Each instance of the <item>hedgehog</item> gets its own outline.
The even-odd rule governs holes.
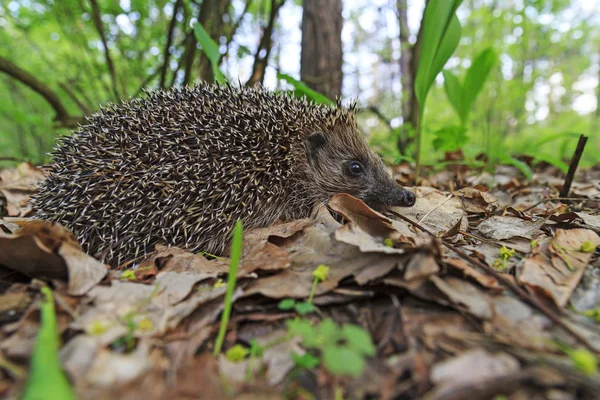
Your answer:
[[[146,92],[144,97],[109,105],[87,118],[87,122],[71,135],[60,138],[54,149],[46,178],[32,202],[37,218],[62,223],[74,233],[84,249],[91,254],[104,253],[106,263],[114,266],[144,256],[160,243],[215,255],[226,255],[234,222],[241,218],[245,229],[266,227],[278,222],[309,217],[315,205],[326,202],[335,193],[347,193],[360,199],[374,209],[383,210],[391,206],[412,206],[416,202],[414,194],[398,185],[388,173],[382,160],[368,145],[365,137],[357,129],[355,103],[349,106],[316,104],[285,92],[271,92],[264,88],[200,83],[194,86]]]

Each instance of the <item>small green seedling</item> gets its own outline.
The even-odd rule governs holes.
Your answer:
[[[233,300],[233,295],[236,284],[238,267],[241,258],[243,241],[243,230],[242,221],[238,220],[235,224],[233,232],[233,239],[231,249],[230,268],[229,266],[227,289],[224,302],[224,307],[221,318],[220,327],[215,344],[214,355],[218,355],[221,351],[224,340],[229,319],[231,312]]]
[[[582,314],[590,318],[594,319],[596,323],[600,323],[600,308],[596,308],[594,309],[584,310]]]
[[[587,375],[594,375],[599,372],[598,363],[598,359],[596,355],[585,349],[579,348],[573,348],[564,343],[560,342],[556,342],[557,346],[570,357],[572,363],[575,368]]]
[[[387,247],[392,248],[394,247],[394,243],[392,239],[390,238],[386,238],[384,241],[384,245]]]
[[[226,353],[225,355],[227,359],[233,362],[240,362],[244,360],[250,353],[250,349],[246,348],[240,344],[235,344],[237,345],[232,346]]]
[[[38,332],[31,359],[29,377],[22,398],[26,400],[49,399],[62,399],[67,400],[76,398],[71,386],[62,370],[58,355],[59,347],[59,340],[55,309],[52,291],[47,287],[43,287],[41,290],[45,298],[40,308],[41,320],[41,325]]]
[[[304,348],[316,351],[320,357],[320,360],[328,371],[334,375],[357,377],[363,374],[366,367],[366,357],[375,356],[376,349],[368,332],[361,327],[345,323],[341,328],[331,319],[326,319],[313,326],[310,321],[298,318],[287,322],[289,335],[301,337]],[[316,355],[311,354],[312,358],[306,355],[295,355],[294,359],[298,366],[307,367],[316,365],[315,359],[319,360]]]
[[[326,279],[329,271],[329,267],[321,264],[314,270],[312,274],[314,278],[313,284],[307,302],[312,304],[313,298],[315,294],[317,286],[319,282],[324,282]]]
[[[500,258],[494,261],[494,267],[498,269],[503,271],[507,269],[507,262],[510,258],[514,256],[516,252],[514,249],[507,248],[506,246],[502,246],[499,250],[499,254]]]
[[[311,313],[315,311],[315,307],[313,304],[306,302],[297,302],[293,299],[284,299],[279,303],[278,308],[284,311],[294,310],[301,315],[305,315]]]
[[[579,250],[580,252],[587,253],[592,253],[595,251],[596,247],[596,246],[593,242],[589,241],[584,241],[581,246]]]

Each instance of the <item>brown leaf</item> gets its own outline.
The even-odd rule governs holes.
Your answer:
[[[45,173],[30,163],[26,162],[18,165],[16,169],[0,169],[0,195],[6,199],[6,209],[9,216],[18,217],[24,217],[31,213],[32,210],[29,202],[31,195],[35,193],[37,186],[45,177]]]
[[[69,280],[68,292],[71,295],[83,295],[100,281],[107,274],[107,266],[83,252],[71,233],[63,226],[42,221],[35,221],[26,225],[14,235],[0,233],[0,263],[33,278]]]
[[[600,246],[600,237],[593,231],[585,229],[562,230],[558,229],[553,239],[538,246],[525,259],[523,267],[518,276],[520,282],[552,299],[558,306],[565,307],[570,297],[581,278],[593,254],[580,251],[583,242],[589,242],[594,246]]]

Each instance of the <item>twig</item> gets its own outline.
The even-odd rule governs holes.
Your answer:
[[[2,57],[0,57],[0,72],[6,73],[27,86],[42,96],[52,107],[56,113],[55,120],[59,122],[66,127],[72,127],[76,126],[78,122],[82,121],[84,117],[75,117],[70,115],[58,96],[46,85],[40,81],[34,76],[28,72],[20,68],[9,60]]]
[[[169,25],[167,37],[167,41],[165,46],[163,58],[163,65],[160,72],[160,88],[164,89],[166,76],[169,64],[170,50],[173,40],[173,35],[177,20],[177,16],[180,8],[182,4],[182,0],[177,0],[173,8],[173,15]]]
[[[225,56],[229,53],[229,49],[235,35],[245,16],[248,12],[254,0],[247,0],[244,9],[239,17],[235,22],[232,27],[229,34],[228,33],[227,40],[225,46],[225,50],[224,54],[221,54],[219,61],[219,66],[224,56]]]
[[[111,56],[103,26],[101,16],[100,9],[97,0],[89,0],[92,8],[92,13],[91,13],[93,22],[103,44],[105,56],[109,71],[111,76],[112,84],[112,89],[116,98],[114,99],[118,102],[120,100],[120,96],[118,90],[116,73],[113,61]]]
[[[580,135],[577,146],[569,167],[567,175],[566,175],[564,184],[559,194],[561,198],[562,197],[568,197],[572,182],[585,147],[588,137],[584,135]]]
[[[282,7],[286,0],[279,1],[275,0],[271,0],[271,7],[268,24],[264,30],[255,54],[255,57],[251,75],[249,79],[246,83],[246,86],[252,86],[263,81],[266,67],[272,47],[272,33],[274,29],[275,20],[280,8]],[[260,55],[263,49],[265,51],[263,56]]]
[[[529,211],[541,204],[546,202],[559,201],[578,201],[576,200],[585,201],[589,201],[589,199],[573,197],[555,197],[557,198],[552,198],[544,199],[539,201],[533,205],[520,211],[524,213]]]
[[[419,221],[419,223],[421,223],[434,211],[445,204],[446,203],[454,196],[453,194],[449,194],[445,200],[438,205],[427,212]]]
[[[481,268],[486,271],[514,293],[520,297],[528,303],[536,308],[559,326],[569,333],[588,349],[594,353],[598,352],[585,338],[566,324],[561,317],[540,300],[532,296],[519,286],[513,282],[503,274],[498,272],[481,261],[469,255],[444,239],[439,238],[446,247],[453,251],[463,259]],[[400,214],[390,210],[390,213],[398,217],[434,237],[436,237],[431,231],[414,221]]]
[[[73,90],[64,83],[60,82],[59,85],[69,96],[77,105],[81,111],[85,114],[89,114],[89,109],[83,102],[79,100]]]

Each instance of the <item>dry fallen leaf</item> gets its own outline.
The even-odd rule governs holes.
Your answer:
[[[42,221],[35,221],[21,228],[15,235],[0,233],[0,264],[33,278],[68,280],[68,294],[73,295],[83,295],[104,278],[107,272],[107,266],[83,252],[71,233],[65,228],[58,224],[53,224]]]
[[[593,230],[583,229],[564,230],[559,229],[551,241],[545,242],[535,248],[532,253],[527,256],[518,277],[520,282],[552,299],[559,306],[564,308],[588,265],[593,253],[582,251],[582,246],[587,243],[594,248],[600,245],[600,238]]]

